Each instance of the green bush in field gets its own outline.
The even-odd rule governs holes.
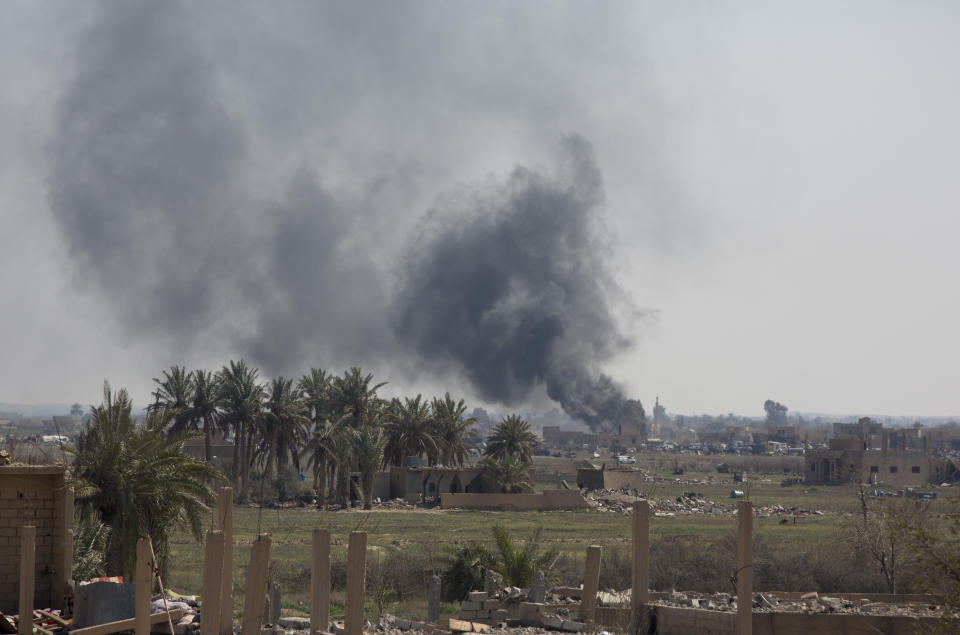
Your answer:
[[[536,527],[528,540],[518,547],[511,540],[509,535],[502,525],[495,525],[492,529],[495,544],[499,553],[500,560],[491,567],[502,575],[506,584],[526,588],[531,584],[538,569],[549,569],[558,556],[558,551],[552,548],[538,556],[542,526]]]
[[[495,559],[488,549],[480,544],[471,542],[460,547],[449,557],[446,568],[441,575],[443,596],[443,600],[449,602],[458,602],[467,598],[470,591],[483,589],[485,572],[495,564]]]

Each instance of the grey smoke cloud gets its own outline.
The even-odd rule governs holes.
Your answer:
[[[586,139],[566,136],[552,172],[518,166],[502,184],[492,180],[466,193],[442,194],[405,254],[383,248],[387,240],[404,244],[415,214],[402,208],[416,198],[417,166],[407,163],[329,186],[307,160],[274,177],[280,191],[249,191],[264,181],[249,179],[257,142],[241,114],[228,107],[218,65],[210,59],[188,11],[177,2],[107,4],[77,49],[77,72],[59,104],[49,180],[51,206],[77,266],[77,280],[100,294],[133,336],[179,351],[208,346],[222,355],[244,355],[270,374],[299,372],[309,365],[370,364],[432,375],[451,370],[467,378],[479,397],[506,404],[520,404],[541,387],[571,415],[597,428],[643,417],[639,402],[629,401],[599,367],[630,344],[614,317],[621,292],[608,270],[608,247],[595,222],[604,200],[603,178]]]
[[[599,372],[598,367],[630,344],[616,322],[612,305],[621,294],[607,267],[607,245],[602,241],[595,221],[603,198],[602,177],[589,142],[577,136],[563,138],[560,161],[552,174],[518,166],[504,183],[492,183],[447,202],[429,217],[423,233],[411,246],[405,262],[403,280],[394,304],[393,321],[395,334],[423,358],[443,369],[451,367],[467,376],[483,398],[507,404],[520,403],[541,385],[570,415],[597,428],[644,418],[639,402],[628,400],[609,377]]]

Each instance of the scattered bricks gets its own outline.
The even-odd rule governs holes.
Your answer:
[[[818,602],[822,605],[826,607],[831,611],[837,611],[843,608],[843,602],[839,598],[827,597],[818,598]]]
[[[481,602],[490,599],[486,591],[471,591],[468,597],[468,601],[473,602]]]

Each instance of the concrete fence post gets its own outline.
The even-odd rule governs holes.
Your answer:
[[[201,635],[218,635],[221,627],[221,613],[224,608],[221,603],[222,597],[223,558],[224,544],[224,532],[217,530],[209,530],[206,536],[202,585]]]
[[[352,531],[349,538],[345,620],[346,635],[361,635],[363,630],[365,593],[365,574],[367,533],[362,531]]]
[[[219,490],[217,527],[223,534],[222,567],[220,594],[220,620],[219,635],[233,635],[233,610],[234,606],[233,591],[233,489],[229,487],[224,487]]]
[[[738,606],[737,629],[738,635],[752,635],[752,592],[753,580],[752,557],[752,522],[753,508],[751,502],[741,501],[738,508],[738,554],[737,577],[737,598]]]
[[[329,614],[330,588],[330,531],[319,529],[314,529],[312,539],[311,595],[311,635],[316,635],[318,631],[328,631],[330,625]]]
[[[242,622],[242,635],[260,635],[263,622],[271,540],[269,535],[261,534],[252,546],[250,561],[247,571],[247,575]]]
[[[429,578],[428,591],[428,610],[427,621],[430,623],[435,623],[439,620],[441,597],[441,578],[435,573]]]
[[[590,622],[594,621],[599,583],[599,577],[601,561],[602,547],[594,545],[588,547],[586,559],[585,570],[581,603],[581,609],[580,616],[583,621]]]
[[[148,539],[140,538],[137,543],[136,550],[135,575],[135,635],[150,635],[150,609],[152,590],[152,576],[154,564],[152,560],[152,549]]]
[[[642,628],[646,621],[646,606],[649,600],[649,564],[650,560],[649,545],[649,501],[644,500],[633,503],[632,530],[632,586],[631,603],[633,623],[638,625]],[[643,624],[639,621],[643,618]],[[646,632],[645,629],[638,632]]]
[[[18,630],[18,635],[33,635],[33,620],[36,555],[36,527],[31,525],[23,525],[20,529],[19,597]]]

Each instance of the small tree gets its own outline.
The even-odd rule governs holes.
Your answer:
[[[485,574],[487,570],[493,568],[495,561],[493,554],[483,545],[472,542],[462,546],[448,557],[446,570],[441,574],[443,595],[444,602],[459,602],[465,600],[471,591],[483,588]]]
[[[861,551],[876,564],[891,594],[897,593],[899,578],[910,562],[910,552],[906,544],[904,528],[909,509],[909,501],[905,499],[895,499],[888,501],[870,501],[864,485],[860,483],[858,492],[860,505],[858,512],[852,517],[850,526],[852,535],[853,547]]]
[[[515,545],[504,527],[499,524],[492,528],[493,537],[500,559],[491,568],[502,575],[506,584],[521,587],[527,587],[531,584],[538,569],[550,569],[558,556],[558,550],[551,548],[538,556],[542,527],[537,526],[527,540],[519,546]]]
[[[941,597],[944,619],[941,626],[942,633],[954,633],[956,627],[952,615],[960,611],[960,496],[955,496],[948,504],[948,509],[939,523],[929,522],[929,512],[926,502],[916,501],[913,513],[903,516],[901,528],[905,543],[916,558],[917,574],[913,582],[922,590]]]

